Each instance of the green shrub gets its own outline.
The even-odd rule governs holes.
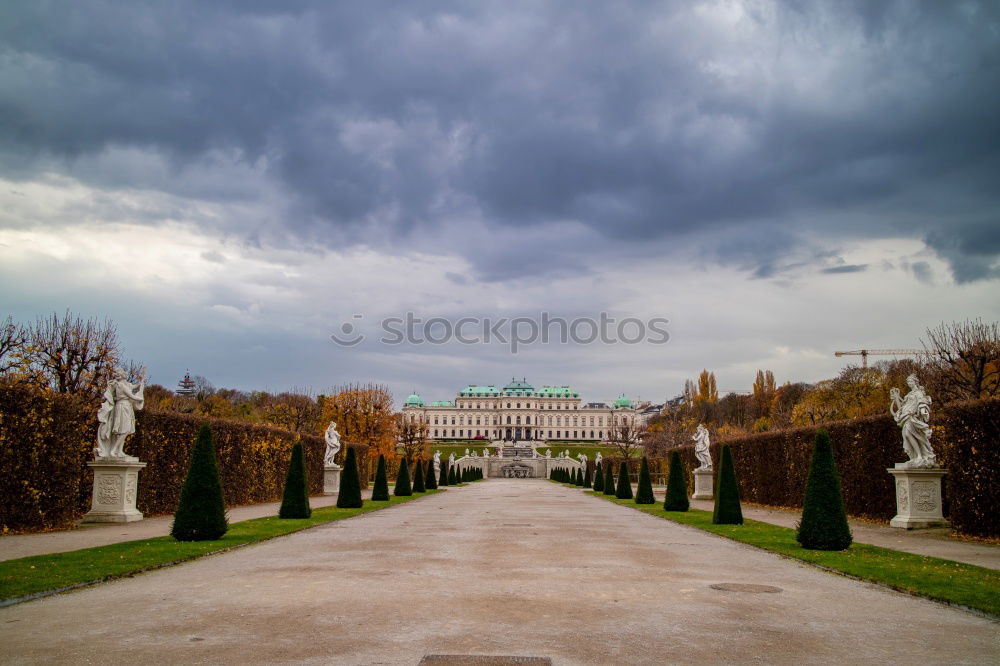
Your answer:
[[[611,463],[605,465],[604,494],[610,496],[616,495],[615,481]]]
[[[412,489],[414,493],[421,493],[426,492],[426,489],[424,481],[424,470],[423,461],[417,460],[415,464],[414,472],[413,485]]]
[[[384,454],[380,454],[378,462],[371,500],[376,501],[389,501],[389,494],[388,489],[386,463]]]
[[[456,467],[449,466],[448,477],[449,482],[448,485],[457,485],[459,482],[455,468]]]
[[[447,459],[444,459],[441,461],[441,465],[439,481],[439,486],[442,487],[449,485],[449,481],[448,468],[449,467]]]
[[[671,455],[668,481],[664,506],[664,511],[688,511],[690,504],[687,490],[686,477],[681,460],[679,452],[675,449]]]
[[[593,490],[596,492],[603,492],[604,488],[604,477],[602,465],[599,461],[595,466],[593,484]]]
[[[291,457],[286,478],[283,499],[279,511],[279,518],[286,519],[300,519],[309,518],[312,512],[309,504],[308,485],[303,458],[303,448],[301,443],[297,442],[292,448]]]
[[[349,446],[347,450],[336,507],[341,508],[359,508],[363,506],[357,460],[357,456],[354,446]]]
[[[716,493],[713,517],[713,524],[743,524],[743,518],[740,503],[738,486],[733,463],[731,450],[729,445],[723,445],[719,469],[716,482]]]
[[[635,504],[654,504],[655,501],[650,477],[647,456],[643,456],[641,463]]]
[[[592,470],[588,462],[586,466],[586,472],[583,485],[588,488],[592,487],[593,483],[592,474]]]
[[[438,486],[437,481],[437,476],[434,469],[433,460],[428,460],[427,465],[427,470],[425,484],[426,489],[430,490],[437,489]]]
[[[216,540],[222,537],[228,530],[228,523],[225,513],[225,504],[216,459],[211,428],[206,423],[200,429],[192,451],[186,477],[181,492],[180,498],[171,529],[171,535],[179,541],[193,541]]]
[[[407,458],[401,458],[394,490],[394,496],[410,496],[413,494],[410,480]]]
[[[837,466],[833,456],[829,434],[824,428],[816,432],[814,450],[809,475],[807,479],[802,517],[797,530],[796,539],[805,548],[813,550],[843,550],[849,547],[852,541],[852,536],[848,523],[842,497]]]
[[[633,493],[630,482],[627,464],[622,461],[619,471],[618,483],[615,495],[617,499],[633,499]]]

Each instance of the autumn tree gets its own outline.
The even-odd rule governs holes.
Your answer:
[[[752,401],[754,413],[755,430],[767,430],[772,404],[776,390],[774,374],[769,370],[758,370],[752,389]]]
[[[406,459],[411,462],[417,459],[422,458],[427,446],[427,435],[428,429],[426,425],[410,415],[400,414],[395,415],[396,423],[396,429],[399,446],[403,449],[403,454]]]
[[[619,415],[612,415],[613,422],[608,431],[607,441],[609,445],[615,448],[619,455],[626,459],[631,457],[640,448],[645,432],[645,426],[635,416]]]
[[[351,384],[338,389],[324,401],[321,424],[336,420],[343,442],[351,444],[360,444],[368,446],[368,458],[374,462],[380,454],[385,455],[387,460],[397,459],[395,430],[396,422],[394,416],[392,395],[385,386],[373,384],[361,385]]]
[[[939,396],[940,401],[977,399],[1000,394],[1000,326],[997,322],[985,323],[979,319],[962,322],[944,323],[926,332],[926,340],[922,340],[932,378],[930,389]]]
[[[0,374],[5,376],[10,372],[20,366],[28,339],[28,332],[9,315],[0,327]]]
[[[279,427],[295,432],[316,432],[320,430],[320,421],[322,416],[323,406],[317,399],[305,391],[297,390],[278,394],[274,396],[265,410],[264,416],[265,420]]]
[[[119,360],[120,349],[115,325],[109,320],[83,319],[67,310],[62,316],[54,312],[51,316],[37,319],[34,325],[28,329],[26,354],[28,362],[43,382],[58,393],[85,393],[96,395],[102,391]]]

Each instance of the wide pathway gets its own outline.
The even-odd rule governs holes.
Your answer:
[[[539,480],[489,480],[223,554],[127,579],[0,609],[0,657],[4,663],[195,663],[418,664],[426,654],[547,656],[555,664],[773,663],[778,664],[877,663],[997,663],[1000,657],[998,624],[966,612],[832,574],[587,495],[578,490]]]

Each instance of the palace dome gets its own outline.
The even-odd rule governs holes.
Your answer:
[[[622,393],[613,403],[612,407],[616,409],[625,408],[633,408],[633,402]]]
[[[422,407],[424,403],[421,397],[417,393],[413,393],[405,400],[405,406],[409,406]]]
[[[522,380],[511,379],[513,380],[503,388],[504,395],[511,396],[530,396],[534,394],[534,387],[528,383],[523,377]]]

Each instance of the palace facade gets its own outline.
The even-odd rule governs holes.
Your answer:
[[[537,389],[523,380],[513,380],[505,387],[470,385],[459,392],[454,401],[425,402],[416,392],[408,397],[403,408],[403,418],[412,423],[426,424],[428,438],[435,440],[464,440],[473,439],[496,440],[587,440],[597,442],[605,441],[612,429],[624,423],[635,426],[638,415],[633,402],[623,394],[610,405],[602,402],[583,403],[578,393],[567,386],[545,386]]]

